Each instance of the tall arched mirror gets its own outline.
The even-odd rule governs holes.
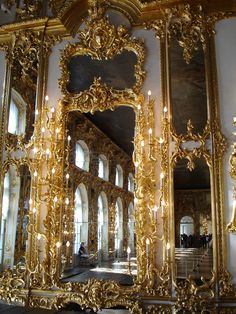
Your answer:
[[[204,50],[200,47],[194,52],[189,63],[184,60],[183,51],[177,40],[172,39],[170,49],[171,104],[172,114],[171,130],[173,143],[172,159],[173,171],[173,201],[174,225],[175,231],[174,236],[175,248],[174,252],[175,260],[175,275],[178,280],[185,279],[190,276],[195,279],[199,285],[201,276],[208,279],[212,277],[213,263],[213,242],[214,238],[212,216],[212,176],[210,172],[209,165],[211,165],[211,152],[209,148],[210,140],[210,134],[208,112],[208,104],[206,88],[205,65]]]
[[[132,263],[131,273],[136,271],[134,229],[134,182],[135,172],[132,159],[135,122],[134,110],[130,107],[120,106],[113,111],[95,112],[93,115],[76,111],[70,112],[67,116],[66,133],[70,139],[68,155],[65,160],[64,175],[66,179],[64,187],[68,192],[68,200],[63,213],[62,225],[63,231],[61,276],[63,281],[84,282],[91,278],[115,280],[120,283],[129,285],[133,283],[133,278],[130,274],[131,255]]]
[[[28,167],[24,165],[18,169],[14,166],[11,165],[5,174],[3,188],[2,211],[1,219],[0,260],[1,270],[11,268],[19,263],[24,263],[25,261],[26,249],[28,241],[28,230],[27,230],[29,210],[31,177]]]

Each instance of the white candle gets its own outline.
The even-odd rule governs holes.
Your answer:
[[[42,127],[41,129],[42,137],[44,137],[46,129],[44,128],[46,127]]]
[[[66,243],[66,254],[68,257],[69,251],[70,243],[68,240]]]
[[[59,128],[56,128],[56,140],[58,140],[58,137],[60,130]]]
[[[170,247],[170,243],[168,242],[166,246],[167,252],[167,258],[169,258]]]
[[[152,142],[152,128],[149,128],[148,132],[149,134],[149,144],[153,143]]]
[[[48,160],[50,155],[50,151],[47,147],[46,152],[46,160]]]
[[[164,118],[166,118],[167,109],[166,105],[163,109],[164,113]]]
[[[61,244],[58,240],[58,242],[56,242],[57,254],[59,254],[59,251]]]
[[[162,145],[164,141],[164,139],[162,138],[159,139],[160,147],[160,151],[162,149]]]
[[[143,152],[145,144],[144,140],[142,140],[141,143],[141,154],[143,154]]]
[[[162,171],[160,174],[160,186],[161,188],[163,184],[164,174]]]
[[[127,257],[128,263],[130,260],[130,255],[131,251],[130,247],[127,247]]]
[[[148,237],[146,240],[146,250],[147,258],[149,255],[149,250],[150,240]]]
[[[54,206],[56,204],[58,200],[57,196],[55,196],[54,199]]]
[[[71,136],[70,135],[67,137],[68,143],[69,146],[71,140]]]
[[[158,207],[155,205],[153,208],[154,216],[155,221],[157,219],[157,215]]]
[[[46,106],[47,105],[49,100],[49,96],[47,94],[45,97]]]
[[[151,90],[148,90],[148,103],[150,100],[151,94]]]

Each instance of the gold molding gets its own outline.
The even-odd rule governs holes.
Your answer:
[[[171,160],[172,167],[174,168],[179,158],[180,159],[188,159],[187,167],[191,172],[195,168],[194,159],[204,157],[209,167],[213,167],[212,166],[211,156],[209,151],[206,146],[207,146],[207,142],[210,138],[210,125],[208,121],[206,125],[203,130],[202,134],[194,134],[193,132],[194,128],[192,124],[191,120],[188,120],[187,125],[187,132],[184,136],[183,134],[177,135],[177,134],[173,126],[171,126],[171,134],[174,140],[175,144],[175,150],[172,155]],[[190,150],[182,146],[185,142],[192,141],[199,144],[199,147],[196,147]]]

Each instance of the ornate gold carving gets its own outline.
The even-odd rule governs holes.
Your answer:
[[[24,0],[24,5],[23,7],[19,7],[16,9],[17,15],[17,20],[26,20],[40,17],[42,8],[43,5],[42,0]]]
[[[72,45],[68,45],[65,49],[61,58],[62,77],[60,80],[60,85],[64,96],[63,100],[65,105],[67,102],[70,107],[68,111],[79,109],[79,105],[82,103],[84,107],[83,110],[85,112],[98,110],[102,111],[108,108],[112,109],[120,103],[130,104],[142,102],[136,97],[139,92],[143,82],[144,76],[143,66],[144,58],[144,48],[141,42],[136,39],[131,39],[126,29],[122,26],[116,28],[108,22],[107,18],[103,16],[104,12],[104,8],[94,6],[89,10],[90,18],[86,22],[86,28],[78,33],[79,43]],[[67,84],[69,81],[69,73],[67,67],[69,60],[75,55],[88,55],[95,59],[101,60],[110,59],[125,50],[133,51],[137,55],[138,59],[135,69],[135,74],[136,82],[133,89],[117,90],[107,86],[101,82],[100,78],[95,78],[94,81],[89,90],[77,94],[68,92],[67,88]]]
[[[24,30],[15,33],[13,37],[13,42],[11,54],[11,59],[13,72],[13,76],[19,77],[20,76],[26,86],[35,88],[37,77],[39,64],[40,52],[43,52],[46,56],[50,53],[52,45],[54,45],[58,38],[57,36],[50,35],[44,40],[42,32],[38,31]]]
[[[201,44],[204,50],[205,48],[208,37],[215,34],[214,28],[216,21],[232,16],[234,14],[231,12],[216,12],[206,15],[201,5],[193,6],[189,4],[181,5],[175,7],[169,8],[162,12],[162,18],[155,21],[151,21],[146,23],[146,29],[154,29],[156,33],[156,37],[163,41],[166,32],[168,36],[177,38],[179,44],[183,49],[183,56],[186,62],[186,63],[190,63],[194,51],[198,49]]]
[[[219,295],[222,297],[226,296],[226,297],[230,296],[234,296],[236,295],[234,289],[234,288],[231,281],[232,280],[232,276],[231,275],[228,271],[224,269],[220,269],[219,276]]]
[[[234,132],[233,135],[235,136],[235,140],[232,146],[233,150],[231,154],[229,162],[230,164],[230,174],[233,179],[236,180],[236,132]],[[233,123],[236,128],[236,118],[234,118],[234,123]]]
[[[191,171],[193,170],[195,166],[194,162],[194,158],[199,158],[204,157],[209,167],[213,166],[212,165],[210,152],[208,150],[206,146],[207,145],[207,141],[210,137],[210,126],[208,122],[204,129],[202,134],[194,134],[193,131],[194,128],[190,119],[187,124],[187,132],[184,136],[183,134],[177,135],[173,127],[171,127],[171,134],[175,142],[176,147],[171,159],[173,168],[175,166],[179,158],[183,158],[188,160],[187,168]],[[196,147],[190,150],[182,146],[185,142],[191,141],[199,144],[199,147]]]
[[[11,270],[9,269],[5,270],[5,272],[0,275],[0,299],[5,302],[10,303],[18,302],[24,305],[26,303],[27,297],[27,292],[26,295],[24,290],[26,285],[25,282],[25,274],[26,274],[24,269],[22,270],[19,265],[17,265],[16,270]]]
[[[202,276],[200,280],[204,283],[200,285],[195,283],[194,279],[190,277],[184,281],[178,283],[176,287],[176,292],[177,300],[175,304],[175,310],[178,314],[178,312],[190,311],[194,313],[200,311],[200,313],[204,313],[210,309],[215,306],[211,304],[215,296],[214,291],[214,286],[216,278],[214,273],[212,273],[212,278],[207,281]]]

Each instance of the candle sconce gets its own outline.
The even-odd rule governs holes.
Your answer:
[[[230,174],[233,180],[236,180],[236,136],[236,132],[233,132],[233,134],[235,137],[235,138],[234,142],[232,146],[233,150],[231,154],[229,162],[230,164]],[[236,231],[236,186],[234,186],[233,193],[233,204],[231,220],[230,222],[227,226],[227,230],[230,232],[235,233]],[[236,117],[234,117],[233,124],[233,126],[236,126]]]

